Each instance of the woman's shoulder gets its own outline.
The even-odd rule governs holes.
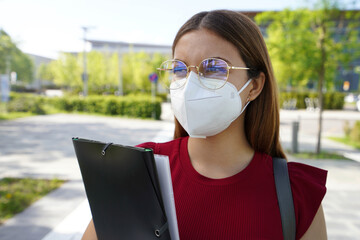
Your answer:
[[[178,152],[180,148],[180,144],[182,140],[186,139],[186,137],[181,137],[167,142],[159,143],[151,142],[147,142],[136,145],[136,147],[147,148],[149,148],[153,150],[155,155],[156,154],[168,155],[171,153]]]
[[[299,181],[299,180],[304,183],[306,182],[307,184],[321,186],[325,187],[327,176],[327,170],[326,170],[306,164],[298,162],[288,162],[288,168],[290,180],[292,180],[295,182]]]
[[[326,191],[326,187],[327,171],[322,169],[305,164],[296,162],[288,162],[288,169],[292,192],[294,204],[296,218],[297,228],[297,239],[302,237],[307,230],[311,224],[318,210],[325,195]]]

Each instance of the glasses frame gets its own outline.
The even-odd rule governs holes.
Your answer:
[[[186,80],[184,83],[184,84],[177,88],[170,88],[170,86],[169,85],[169,89],[174,90],[178,89],[184,86],[187,80],[188,75],[189,75],[191,67],[192,68],[196,68],[199,82],[205,88],[211,90],[216,90],[221,88],[225,85],[228,80],[230,72],[231,69],[236,70],[250,70],[250,68],[246,67],[238,67],[229,65],[229,63],[223,59],[219,58],[206,58],[201,61],[198,66],[192,65],[189,66],[184,62],[180,60],[176,59],[168,60],[163,62],[160,66],[161,66],[168,62],[172,62],[176,61],[180,62],[184,64],[187,70],[186,77],[185,75]],[[214,89],[209,88],[203,84],[201,80],[200,81],[200,77],[203,77],[203,73],[201,73],[199,72],[200,66],[205,60],[219,60],[225,62],[227,71],[226,79],[221,87]],[[168,69],[157,68],[158,71],[163,71],[168,70]]]

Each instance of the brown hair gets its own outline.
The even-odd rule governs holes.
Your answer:
[[[245,133],[251,147],[256,151],[265,153],[275,157],[286,157],[281,147],[279,139],[279,127],[280,123],[279,116],[279,110],[278,91],[271,63],[266,46],[258,26],[249,18],[241,13],[225,10],[216,10],[208,12],[201,12],[195,15],[191,18],[181,27],[176,36],[173,43],[172,50],[173,55],[177,43],[182,36],[191,31],[201,29],[206,29],[215,33],[234,45],[237,49],[246,66],[250,68],[248,71],[248,78],[257,78],[262,71],[265,75],[265,83],[262,91],[258,97],[248,105],[245,115]],[[188,135],[175,117],[175,126],[174,139]]]

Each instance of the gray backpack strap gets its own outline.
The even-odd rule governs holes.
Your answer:
[[[275,183],[281,218],[284,240],[295,240],[296,232],[296,224],[295,213],[292,194],[288,172],[287,163],[286,159],[273,157],[273,166]]]

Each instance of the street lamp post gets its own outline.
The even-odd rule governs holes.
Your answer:
[[[83,37],[84,42],[83,59],[83,72],[82,76],[83,84],[83,95],[86,96],[88,95],[88,80],[87,67],[86,50],[86,45],[87,41],[86,36],[88,30],[93,27],[88,27],[84,26],[82,28],[84,32],[84,39]]]

